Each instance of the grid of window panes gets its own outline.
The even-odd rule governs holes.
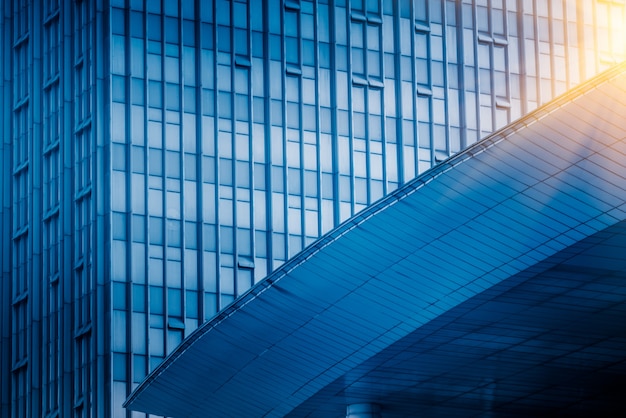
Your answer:
[[[222,0],[110,0],[103,13],[87,0],[13,0],[4,2],[3,53],[12,55],[10,94],[2,98],[11,143],[0,147],[10,198],[1,197],[3,248],[10,248],[10,295],[2,292],[3,317],[10,316],[9,330],[3,323],[2,336],[13,333],[10,364],[2,369],[2,392],[12,403],[10,416],[126,416],[121,406],[128,393],[197,326],[322,234],[428,168],[626,56],[618,31],[626,24],[626,5],[616,0],[276,0],[254,1]],[[34,395],[29,382],[40,382],[41,393]]]
[[[95,190],[104,191],[105,178],[102,163],[96,171],[94,163],[97,145],[94,133],[96,107],[102,111],[102,94],[97,105],[94,92],[96,70],[94,65],[95,11],[89,1],[51,0],[12,0],[1,3],[2,87],[2,127],[4,140],[0,149],[2,188],[0,211],[2,243],[1,331],[2,339],[0,398],[0,417],[104,416],[110,408],[110,395],[96,396],[95,389],[108,380],[102,357],[97,355],[104,345],[106,307],[102,304],[96,309],[94,265],[104,266],[100,261],[107,244],[106,233],[94,240]],[[99,286],[100,301],[104,301],[104,286]],[[102,70],[104,62],[100,54],[99,65]],[[93,343],[100,340],[100,348]]]

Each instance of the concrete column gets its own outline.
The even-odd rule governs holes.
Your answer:
[[[360,403],[356,404],[348,405],[347,409],[346,418],[381,418],[380,409],[379,405],[375,404],[367,403]]]

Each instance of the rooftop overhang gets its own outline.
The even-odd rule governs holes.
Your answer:
[[[626,139],[626,65],[622,64],[442,163],[354,217],[303,251],[190,335],[131,395],[126,404],[129,409],[176,417],[233,416],[345,416],[345,405],[357,402],[379,403],[385,416],[474,416],[489,411],[526,415],[549,410],[582,411],[600,407],[620,407],[609,388],[626,388]]]

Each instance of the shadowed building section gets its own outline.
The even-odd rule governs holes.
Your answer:
[[[266,278],[186,339],[129,397],[127,408],[168,416],[275,416],[342,417],[353,407],[367,416],[486,416],[587,415],[597,413],[625,413],[619,396],[626,386],[626,327],[623,322],[626,312],[626,200],[626,64],[621,64],[431,169],[335,229]]]

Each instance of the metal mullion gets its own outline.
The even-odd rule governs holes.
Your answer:
[[[132,389],[134,362],[132,340],[134,328],[132,319],[133,305],[132,307],[133,293],[132,269],[134,261],[132,255],[132,244],[127,247],[126,255],[126,277],[131,279],[126,281],[125,297],[127,301],[126,312],[126,327],[125,331],[126,337],[126,374],[128,377],[126,384],[126,392],[130,393]],[[125,157],[125,166],[128,167],[127,174],[126,200],[125,217],[126,215],[125,233],[128,241],[132,242],[132,230],[131,226],[132,218],[132,204],[131,200],[132,196],[132,159],[129,157],[132,146],[131,142],[127,140],[125,146],[127,151]],[[125,134],[126,138],[131,138],[132,109],[132,105],[129,104],[131,95],[131,84],[132,76],[130,68],[130,60],[125,58],[125,96],[127,100],[127,104],[125,107],[125,117],[130,123],[125,124]],[[125,20],[125,46],[127,58],[130,54],[130,12],[128,8],[124,8]],[[106,171],[112,170],[111,157]],[[113,311],[112,304],[110,301],[108,308]],[[110,296],[113,289],[109,289]],[[113,362],[112,355],[109,362]],[[113,261],[109,259],[109,264]],[[108,192],[112,193],[112,189]]]
[[[594,29],[593,33],[591,34],[592,38],[591,41],[593,45],[592,60],[593,64],[593,68],[590,75],[588,72],[585,66],[585,74],[581,81],[582,82],[590,77],[597,72],[599,66],[597,62],[599,58],[596,32],[597,28],[596,23],[597,23],[596,8],[595,3],[590,3],[592,25]],[[584,28],[585,24],[584,17],[583,20],[583,31],[582,29],[583,36],[585,36],[585,32]],[[583,43],[583,48],[587,49],[586,48],[586,43]],[[589,62],[585,59],[585,63]]]
[[[68,416],[72,413],[73,397],[73,378],[72,374],[74,358],[72,331],[73,327],[72,292],[72,270],[73,248],[72,235],[74,215],[75,211],[72,203],[72,193],[62,193],[60,205],[60,221],[59,230],[61,237],[59,244],[59,250],[61,261],[59,268],[59,273],[62,278],[60,285],[60,299],[59,314],[61,325],[60,330],[60,352],[65,353],[61,357],[59,364],[59,382],[61,397],[59,401],[60,411],[60,416]],[[60,167],[59,187],[73,192],[72,148],[74,144],[73,129],[73,104],[72,89],[74,78],[73,71],[62,71],[59,91],[61,104],[59,111],[62,116],[59,133],[61,139],[66,135],[70,141],[60,141],[59,149]],[[63,61],[59,63],[60,67],[72,69],[75,60],[73,52],[74,46],[72,16],[74,5],[71,0],[64,0],[61,10],[63,10],[61,46]]]
[[[537,0],[532,0],[533,12],[533,28],[535,56],[535,73],[536,81],[535,86],[537,102],[535,108],[539,108],[542,103],[541,90],[541,56],[539,44],[538,21],[538,15]]]
[[[220,178],[219,136],[219,87],[217,78],[218,66],[218,58],[219,52],[217,47],[218,43],[217,2],[213,2],[213,17],[214,21],[213,28],[214,50],[213,69],[214,101],[214,122],[213,126],[214,140],[214,154],[215,162],[214,166],[215,184],[213,200],[214,200],[215,218],[215,239],[216,263],[215,267],[216,281],[215,295],[216,299],[216,310],[219,311],[221,307],[221,233],[219,198]]]
[[[30,101],[28,105],[28,112],[32,121],[31,132],[28,139],[30,152],[29,156],[30,164],[28,168],[28,191],[31,191],[28,208],[29,216],[29,231],[25,239],[28,239],[28,252],[27,259],[30,266],[27,277],[29,292],[27,325],[28,323],[28,356],[29,360],[28,377],[31,392],[28,397],[30,401],[27,407],[34,416],[41,415],[41,351],[36,349],[41,343],[42,339],[41,312],[41,304],[42,294],[40,286],[41,280],[35,279],[41,277],[41,263],[35,262],[35,254],[40,258],[42,244],[41,233],[42,194],[41,179],[34,180],[41,172],[42,140],[41,101],[41,90],[36,94],[35,86],[41,86],[43,82],[41,75],[42,62],[41,55],[41,26],[34,23],[42,21],[41,8],[35,7],[31,2],[32,13],[30,14],[29,31],[30,36],[28,40],[30,48],[29,52],[30,70],[28,75]]]
[[[178,27],[179,49],[179,58],[178,62],[179,70],[179,84],[180,88],[179,101],[179,107],[181,115],[178,128],[179,132],[180,149],[179,156],[179,171],[180,191],[179,195],[180,221],[180,228],[179,235],[180,239],[181,261],[180,267],[181,283],[181,316],[184,325],[186,314],[186,299],[185,276],[185,216],[184,211],[185,179],[185,172],[184,157],[185,153],[184,126],[184,117],[185,113],[184,106],[185,82],[183,68],[183,54],[184,50],[183,29],[184,18],[183,17],[182,2],[178,2],[178,15],[179,23]],[[185,333],[183,329],[183,338]]]
[[[580,83],[586,79],[586,50],[585,45],[584,26],[585,28],[584,17],[582,16],[583,4],[583,0],[577,0],[576,12],[577,12],[576,20],[577,32],[577,41],[579,68],[579,72],[578,83]]]
[[[194,20],[195,54],[196,84],[195,88],[196,92],[196,156],[200,158],[196,162],[196,180],[195,184],[196,192],[196,220],[195,225],[196,233],[197,255],[196,261],[197,275],[196,280],[198,309],[197,313],[198,317],[198,325],[205,322],[206,310],[204,302],[205,287],[203,278],[204,274],[204,254],[203,219],[204,207],[203,203],[204,199],[203,192],[203,160],[204,156],[203,141],[203,122],[204,116],[202,96],[203,92],[202,77],[202,38],[201,33],[202,21],[199,16],[202,16],[202,9],[204,2],[200,0],[195,0],[194,5],[198,18]]]
[[[42,346],[57,353],[58,345],[50,338],[57,333],[50,332],[56,328],[58,331],[58,317],[52,309],[58,305],[58,298],[52,299],[58,290],[58,272],[50,270],[50,264],[55,263],[50,251],[54,244],[50,245],[50,241],[58,241],[58,234],[56,230],[58,223],[58,198],[51,196],[50,191],[51,186],[58,175],[59,165],[56,161],[58,153],[58,138],[45,141],[46,133],[52,120],[56,126],[59,115],[58,94],[56,93],[57,101],[54,105],[54,114],[49,103],[42,126],[42,144],[46,145],[42,152],[42,156],[48,169],[42,170],[42,200],[49,201],[41,205],[43,215],[41,224],[46,231],[45,238],[41,239],[42,260],[45,266],[42,277],[46,279],[41,282],[45,296],[40,299],[43,312],[42,319],[41,338]],[[42,389],[41,398],[42,412],[56,410],[56,396],[49,396],[57,376],[54,372],[55,364],[59,359],[55,357],[42,356],[42,371],[40,375]],[[42,94],[46,101],[50,103],[53,91],[58,92],[59,70],[49,68],[51,57],[51,51],[59,52],[60,46],[58,41],[53,41],[51,47],[46,50],[49,58],[42,60],[42,69],[47,69],[42,76],[42,80],[46,80]],[[58,6],[44,21],[44,31],[49,30],[55,40],[60,39],[59,33],[60,29],[59,12]],[[53,20],[56,24],[51,28],[50,24]],[[56,214],[50,210],[57,207]],[[49,146],[56,144],[53,149]],[[49,238],[54,235],[54,239]]]
[[[480,66],[478,58],[479,41],[478,40],[477,17],[477,7],[476,0],[472,0],[472,32],[475,40],[474,53],[474,63],[475,93],[475,107],[476,112],[475,116],[476,122],[476,134],[477,132],[476,141],[481,139],[482,126],[480,114],[481,110],[480,97],[481,93],[480,84]]]
[[[507,100],[509,106],[507,110],[507,125],[512,121],[511,96],[511,72],[509,54],[509,43],[510,45],[509,37],[508,14],[508,7],[506,2],[503,2],[503,30],[506,42],[504,57],[505,63],[504,67],[505,67],[506,95]]]
[[[464,29],[462,4],[455,3],[456,20],[457,24],[456,31],[457,55],[458,69],[458,80],[459,82],[458,95],[460,135],[460,146],[461,150],[467,148],[467,114],[462,106],[465,102],[465,95],[466,91],[465,84],[465,75],[464,42],[463,31]]]
[[[161,200],[162,206],[162,220],[161,225],[163,241],[162,275],[163,279],[161,287],[161,291],[163,295],[163,320],[164,340],[157,342],[163,346],[164,353],[168,352],[167,335],[167,326],[169,314],[168,308],[167,275],[167,249],[168,245],[167,222],[167,205],[166,158],[167,152],[165,144],[167,140],[166,133],[167,120],[165,99],[166,95],[165,66],[166,55],[165,46],[166,43],[165,38],[165,21],[164,4],[166,0],[160,0],[162,13],[160,17],[161,31],[162,36],[160,45],[161,49],[161,94],[163,98],[161,113],[161,136],[162,140],[161,145],[161,163],[163,170],[161,181],[163,191]]]
[[[300,224],[301,229],[300,240],[301,250],[306,246],[306,206],[305,173],[304,151],[305,147],[303,122],[304,98],[303,85],[304,87],[303,79],[304,75],[301,73],[298,77],[299,95],[298,99],[299,99],[298,107],[299,111],[298,117],[299,123],[299,139],[300,153],[299,157],[300,161],[299,177],[301,194],[300,192]],[[298,62],[301,70],[304,65],[303,62],[303,54],[302,19],[302,13],[300,9],[297,14],[298,28]]]
[[[287,132],[288,128],[286,106],[286,49],[285,45],[286,39],[284,28],[285,28],[285,9],[283,4],[280,10],[281,26],[283,29],[281,32],[281,44],[283,52],[281,59],[281,85],[282,94],[281,101],[281,115],[283,123],[282,134],[282,152],[283,158],[282,165],[282,172],[284,192],[283,212],[284,242],[285,260],[289,258],[289,216],[288,210],[289,206],[288,178],[287,153]]]
[[[145,347],[144,364],[146,370],[149,370],[150,361],[149,342],[150,299],[149,282],[150,273],[149,252],[150,243],[149,239],[150,235],[150,228],[148,204],[149,200],[148,196],[149,186],[149,160],[150,148],[148,140],[148,126],[147,126],[149,110],[149,92],[147,52],[148,44],[147,34],[148,22],[148,12],[144,6],[143,15],[144,37],[145,39],[143,52],[143,89],[143,98],[145,103],[143,120],[144,146],[144,178],[145,184],[143,192],[145,205],[145,214],[143,222],[145,231],[144,242],[144,253],[143,260],[145,267],[145,273],[143,289],[145,302],[143,307],[144,323],[146,332],[142,339]],[[134,355],[131,355],[132,360],[130,365],[134,366]],[[133,310],[131,305],[131,319],[133,314]],[[132,339],[131,341],[131,353],[132,351]]]
[[[267,267],[264,276],[273,270],[274,263],[273,240],[273,230],[272,215],[273,211],[272,192],[273,183],[272,178],[272,157],[271,112],[271,95],[269,91],[270,87],[270,77],[271,61],[269,57],[270,46],[269,39],[269,2],[263,2],[263,21],[266,26],[262,34],[264,49],[268,56],[268,59],[263,59],[263,76],[264,88],[268,90],[266,93],[270,100],[264,100],[264,112],[265,116],[264,125],[265,178],[266,212],[266,249]]]
[[[81,62],[77,59],[76,42],[76,20],[70,20],[74,24],[70,34],[72,41],[72,74],[71,81],[68,87],[69,93],[69,98],[68,109],[70,109],[70,127],[69,134],[72,139],[71,144],[68,148],[68,168],[71,172],[70,176],[70,186],[69,190],[72,190],[70,197],[71,216],[69,221],[68,236],[68,243],[70,247],[70,263],[68,278],[70,278],[70,283],[68,286],[68,308],[70,319],[70,326],[67,335],[70,342],[69,345],[70,360],[68,366],[68,383],[70,395],[69,400],[69,405],[73,412],[78,395],[76,392],[77,368],[81,365],[76,362],[81,358],[77,353],[77,340],[73,337],[76,330],[76,305],[77,301],[74,296],[76,277],[76,250],[75,239],[77,234],[75,221],[77,213],[74,195],[76,192],[76,169],[75,171],[77,138],[75,133],[75,129],[77,120],[75,95],[77,62]],[[72,4],[72,9],[76,15],[76,8],[81,8],[80,4]],[[82,36],[79,31],[78,37]],[[72,18],[76,19],[75,14]],[[80,9],[78,14],[81,15]]]
[[[432,42],[432,30],[429,30],[427,34],[428,41],[427,46],[428,50],[427,54],[428,58],[428,76],[429,86],[431,93],[428,97],[429,126],[430,146],[429,152],[430,154],[430,166],[432,167],[436,164],[435,141],[434,116],[433,80],[432,72],[433,68],[433,64],[432,53],[433,49]],[[419,139],[419,128],[418,105],[417,94],[413,95],[415,102],[414,110],[415,112],[414,131],[417,132],[415,140],[416,159],[415,164],[415,175],[419,174],[419,156],[420,152]],[[431,28],[433,23],[432,20],[430,3],[426,3],[426,12],[428,19],[429,28]],[[415,11],[413,7],[412,14],[412,23],[415,24]],[[413,44],[415,41],[415,32],[412,33]],[[415,65],[415,59],[412,59],[413,65]],[[412,48],[414,55],[416,50]],[[445,31],[444,27],[441,32]]]
[[[5,110],[11,106],[12,100],[12,87],[10,79],[5,79],[5,68],[11,74],[11,50],[9,46],[9,37],[4,35],[8,34],[11,20],[6,14],[10,4],[2,2],[0,6],[0,41],[0,87],[1,91],[8,91],[0,101],[0,123],[2,135],[0,142],[0,159],[2,163],[0,179],[0,238],[0,274],[4,277],[10,277],[10,271],[12,252],[12,247],[6,238],[10,235],[12,221],[9,215],[11,211],[11,188],[12,176],[7,174],[12,172],[12,159],[5,158],[7,154],[12,154],[10,139],[11,135],[10,113]],[[11,347],[11,338],[12,311],[10,307],[10,298],[12,287],[10,280],[0,280],[0,304],[1,308],[0,323],[0,341],[4,347]],[[5,374],[0,377],[2,384],[0,388],[0,410],[8,411],[11,404],[10,376]],[[0,353],[0,369],[5,370],[11,370],[11,361],[8,348]],[[8,159],[10,164],[4,164]]]
[[[381,127],[380,125],[381,133],[381,148],[382,180],[382,195],[386,196],[388,192],[387,159],[387,144],[386,125],[387,115],[385,103],[385,83],[386,77],[385,64],[384,33],[383,26],[385,13],[384,15],[383,5],[379,1],[379,6],[381,21],[379,39],[380,51],[379,62],[381,73],[381,82],[383,86],[380,90],[381,94],[380,101],[381,99]]]
[[[341,220],[340,215],[339,171],[338,152],[339,148],[338,144],[337,121],[337,102],[336,95],[331,94],[330,100],[331,104],[331,145],[332,149],[331,153],[333,172],[332,180],[333,184],[333,227],[339,226]],[[330,55],[330,67],[329,72],[331,73],[330,82],[330,91],[337,91],[337,80],[336,55],[337,51],[336,42],[336,27],[335,0],[330,0],[328,6],[330,37],[330,44],[329,48],[332,52]]]
[[[90,134],[95,145],[91,151],[92,158],[91,169],[92,175],[90,182],[94,190],[98,190],[98,178],[104,175],[107,168],[99,166],[99,156],[105,154],[104,147],[105,132],[111,132],[105,127],[104,120],[101,124],[95,115],[104,113],[106,95],[99,97],[98,92],[103,91],[106,84],[101,76],[105,71],[108,61],[104,59],[94,46],[95,40],[104,38],[105,26],[100,23],[105,20],[104,13],[94,6],[90,10],[89,40],[87,54],[91,66],[89,86],[89,100],[91,104],[91,109],[88,116],[91,123]],[[105,365],[99,362],[98,347],[100,343],[108,340],[107,323],[106,317],[98,307],[99,294],[104,293],[104,274],[106,266],[106,261],[102,254],[92,251],[92,257],[93,261],[89,269],[90,290],[89,295],[89,313],[92,326],[92,336],[90,340],[89,379],[91,383],[90,392],[99,393],[106,384],[106,376],[103,372]],[[99,225],[105,218],[105,210],[98,210],[98,193],[91,193],[91,209],[92,215],[89,240],[90,247],[95,248],[97,238],[105,228]],[[89,412],[95,415],[103,415],[108,406],[103,398],[86,396]],[[130,192],[127,186],[126,191],[126,204],[128,208]],[[129,123],[125,128],[129,130]],[[130,255],[126,254],[127,260]]]
[[[519,80],[520,102],[520,113],[523,115],[528,113],[527,75],[524,61],[525,53],[525,44],[526,40],[525,36],[524,19],[523,20],[524,15],[523,4],[524,0],[517,0],[517,10],[516,14],[518,31],[518,53],[517,57],[519,69]]]
[[[366,175],[365,182],[366,180],[366,201],[368,205],[371,204],[371,158],[369,120],[369,91],[370,87],[369,84],[370,74],[368,62],[368,54],[369,50],[368,37],[368,28],[369,24],[366,19],[363,26],[363,36],[364,54],[363,58],[364,74],[368,85],[363,87],[364,93],[364,100],[365,136],[365,147]],[[379,49],[382,49],[380,45],[380,37],[379,40]],[[367,15],[367,10],[365,10],[365,14]],[[366,5],[364,5],[364,9],[366,9]]]
[[[346,0],[346,37],[347,43],[346,47],[347,53],[347,78],[348,123],[348,136],[350,168],[350,172],[349,176],[350,180],[350,218],[355,212],[355,170],[354,165],[355,161],[354,148],[354,133],[353,124],[354,118],[353,101],[353,97],[352,93],[353,89],[352,58],[352,47],[351,30],[352,20],[351,16],[352,10],[351,0]],[[339,208],[341,211],[341,204],[340,193],[338,197],[340,202]]]
[[[394,61],[395,73],[394,82],[396,105],[396,149],[397,165],[398,187],[404,183],[404,143],[402,129],[403,112],[402,99],[403,92],[401,82],[402,78],[401,63],[400,23],[401,21],[399,2],[394,2]],[[415,82],[415,70],[413,65],[413,79]]]
[[[621,19],[622,25],[626,24],[626,4],[625,4],[621,7],[622,11],[622,14]],[[623,45],[621,50],[620,53],[623,54],[622,56],[626,55],[626,45]],[[622,33],[624,33],[626,35],[623,28],[622,29]],[[612,26],[612,30],[616,30],[613,28]]]
[[[494,36],[493,23],[493,12],[491,0],[488,0],[488,31],[490,39],[489,46],[489,62],[490,82],[491,116],[491,126],[489,131],[493,132],[497,123],[497,96],[495,78],[495,48],[496,48]]]
[[[411,2],[410,12],[411,32],[411,61],[413,81],[412,80],[413,124],[414,146],[414,172],[416,176],[419,172],[420,139],[419,128],[419,119],[418,108],[419,102],[417,88],[418,82],[416,61],[417,57],[416,53],[415,30],[416,17],[415,16],[415,3]],[[428,3],[425,3],[426,11],[426,15],[428,20],[429,30],[427,36],[427,54],[427,71],[429,86],[432,92],[432,57],[431,34],[430,27],[432,23],[430,16],[430,8]],[[432,98],[432,93],[428,98],[428,109],[430,122],[429,127],[430,145],[429,143],[430,164],[433,165],[435,160],[434,145],[433,113]]]
[[[315,133],[316,137],[316,165],[317,201],[317,215],[318,227],[316,233],[316,238],[322,235],[323,226],[322,211],[322,197],[323,193],[322,189],[321,148],[321,118],[319,94],[319,75],[320,73],[319,50],[320,43],[318,33],[318,25],[314,24],[314,43],[315,47],[314,51],[315,73],[315,118],[317,128]],[[318,19],[318,0],[313,0],[313,13],[314,19]]]
[[[551,91],[550,98],[554,97],[557,90],[556,87],[556,83],[555,58],[556,50],[554,42],[553,12],[552,1],[547,1],[548,13],[548,35],[550,47],[550,69]]]
[[[237,132],[236,105],[235,74],[237,70],[235,44],[234,11],[233,2],[229,2],[230,27],[229,28],[231,40],[231,83],[230,87],[231,103],[231,117],[230,121],[232,135],[231,147],[232,162],[231,167],[232,189],[232,206],[233,228],[232,232],[233,248],[233,287],[234,297],[237,298],[238,278],[238,271],[237,267],[238,261],[238,237],[237,208],[238,196],[237,189]]]
[[[255,185],[254,184],[254,153],[253,134],[254,124],[252,84],[252,65],[248,69],[247,87],[248,93],[248,134],[249,152],[248,156],[249,172],[248,180],[249,182],[249,198],[250,210],[248,215],[250,219],[250,224],[249,233],[250,237],[251,259],[254,266],[252,273],[252,281],[251,285],[255,285],[255,273],[256,265],[254,265],[256,244],[255,233],[254,198]],[[252,30],[250,21],[249,20],[247,31],[247,46],[250,63],[252,64]],[[246,3],[247,15],[251,16],[251,7],[249,2]]]
[[[569,36],[570,32],[569,27],[569,23],[567,5],[567,0],[561,0],[561,5],[563,12],[563,25],[564,47],[564,57],[565,65],[566,69],[565,74],[566,91],[571,88],[571,80],[570,57],[570,45]]]
[[[447,42],[447,32],[448,28],[447,23],[447,2],[441,2],[442,26],[442,52],[443,64],[444,102],[444,119],[445,123],[444,128],[445,136],[446,156],[450,156],[452,151],[451,148],[450,120],[449,103],[449,66]],[[435,159],[434,163],[437,163],[435,154]]]

